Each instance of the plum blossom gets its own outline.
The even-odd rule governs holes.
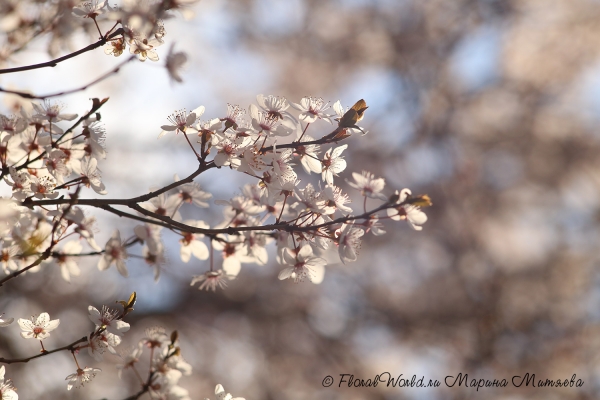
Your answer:
[[[233,398],[231,394],[225,392],[224,387],[220,384],[218,384],[215,389],[216,400],[246,400],[243,398],[239,397]],[[205,400],[209,400],[211,399],[205,398]]]
[[[192,203],[198,207],[204,208],[208,208],[209,204],[205,201],[212,197],[212,194],[202,190],[199,184],[195,182],[190,183],[186,183],[178,187],[179,194],[178,195],[182,202],[188,203]],[[175,174],[175,181],[179,181],[179,177]]]
[[[102,369],[85,367],[86,368],[78,368],[76,372],[67,376],[65,379],[69,381],[67,386],[67,390],[71,390],[73,388],[79,388],[83,387],[85,383],[89,382],[93,378],[94,378],[97,373],[101,372]]]
[[[289,104],[285,98],[271,95],[265,96],[263,94],[259,94],[256,98],[260,108],[270,116],[275,117],[278,119],[282,119],[286,118],[292,121],[295,121],[294,117],[286,110],[289,108]]]
[[[307,123],[314,123],[317,119],[321,119],[331,123],[330,116],[324,112],[330,107],[328,101],[327,103],[321,98],[317,98],[310,96],[301,98],[300,104],[295,103],[291,103],[292,107],[302,112],[299,117],[300,121]]]
[[[360,190],[362,195],[368,197],[383,200],[387,200],[386,196],[379,192],[384,189],[385,184],[385,180],[382,178],[375,178],[374,175],[366,171],[362,171],[361,175],[357,173],[352,173],[355,182],[348,182],[349,185],[358,190]]]
[[[180,132],[189,134],[198,132],[198,130],[193,126],[197,119],[203,114],[205,110],[205,106],[199,106],[188,114],[186,110],[184,109],[176,111],[167,118],[172,125],[165,125],[161,126],[162,130],[158,137],[160,138],[170,132],[175,131],[177,135]]]
[[[20,333],[23,338],[33,338],[41,340],[45,339],[49,336],[49,332],[55,329],[59,326],[60,322],[58,319],[54,320],[50,320],[49,314],[45,312],[39,315],[38,317],[32,316],[31,319],[19,319],[18,323],[23,332]]]
[[[81,171],[82,181],[86,187],[90,187],[97,193],[102,195],[107,194],[105,187],[101,180],[101,171],[97,167],[97,159],[88,156],[83,158],[80,165]]]
[[[73,8],[72,13],[75,16],[83,18],[88,18],[95,19],[99,15],[103,13],[103,10],[106,5],[106,0],[92,0],[90,1],[86,1],[82,3],[78,6]]]
[[[343,224],[337,233],[339,234],[338,241],[338,252],[341,260],[344,264],[348,261],[352,262],[357,260],[359,251],[361,246],[361,238],[364,234],[364,230],[353,225],[355,224]]]
[[[120,344],[122,339],[118,336],[105,331],[97,335],[91,334],[88,338],[88,354],[92,357],[97,361],[103,361],[103,353],[107,350],[112,354],[117,354],[114,348]]]
[[[341,157],[341,153],[349,146],[347,144],[338,147],[329,149],[325,154],[323,160],[321,161],[322,165],[322,179],[328,184],[333,185],[333,177],[336,176],[345,169],[347,164],[345,160]]]
[[[422,226],[427,220],[427,216],[420,208],[420,207],[409,203],[407,204],[401,204],[409,199],[412,193],[409,189],[405,188],[399,192],[395,190],[395,195],[398,199],[396,203],[400,206],[387,209],[387,213],[390,218],[397,221],[402,220],[407,220],[409,224],[413,229],[418,231],[422,230]]]
[[[325,259],[319,257],[313,256],[313,251],[310,245],[305,245],[298,251],[286,248],[283,254],[283,260],[285,264],[290,265],[279,273],[278,278],[281,280],[291,278],[297,283],[304,281],[306,278],[313,283],[318,284],[322,282],[324,276],[326,261]]]
[[[199,290],[203,290],[203,289],[215,291],[217,287],[223,289],[227,286],[227,281],[229,279],[226,273],[221,269],[215,271],[208,271],[201,275],[194,276],[189,286],[192,286],[199,282],[201,282],[198,288]]]
[[[252,126],[256,131],[261,132],[268,136],[279,136],[283,137],[292,134],[295,130],[297,126],[295,122],[288,119],[280,120],[278,115],[268,112],[259,111],[255,105],[251,104],[249,109],[252,120]]]
[[[16,388],[12,384],[11,380],[7,379],[7,380],[4,379],[5,373],[5,367],[1,365],[0,370],[0,400],[18,400],[18,395],[16,392]]]
[[[102,307],[102,312],[90,305],[88,308],[89,315],[89,319],[98,327],[105,328],[106,331],[117,336],[121,336],[130,329],[130,325],[128,323],[118,319],[118,313],[116,310],[112,310],[105,306]]]
[[[223,260],[222,270],[228,275],[230,280],[236,278],[240,271],[242,263],[251,263],[256,262],[256,258],[252,256],[247,255],[246,247],[235,238],[230,239],[226,239],[225,243],[218,241],[214,241],[213,244],[214,249],[222,252]]]
[[[137,55],[138,59],[142,62],[149,58],[152,61],[158,61],[159,59],[158,55],[154,49],[164,43],[160,40],[155,38],[149,39],[141,37],[135,37],[130,43],[130,53]]]
[[[82,249],[81,244],[77,241],[70,241],[66,243],[57,257],[57,262],[60,268],[62,277],[66,282],[70,282],[71,275],[76,276],[80,276],[80,270],[74,257],[69,255],[75,255],[81,253]]]
[[[206,260],[209,256],[209,252],[205,243],[201,240],[205,235],[188,232],[181,232],[183,237],[179,240],[181,245],[180,252],[181,261],[188,263],[192,255],[200,260]],[[210,229],[209,225],[202,221],[191,220],[187,220],[183,222],[189,226],[197,228]]]
[[[121,358],[121,362],[116,365],[118,376],[121,379],[122,371],[126,369],[131,368],[138,362],[143,352],[143,348],[141,342],[138,346],[125,351],[120,353]]]
[[[117,269],[122,276],[127,277],[128,273],[125,263],[125,261],[128,257],[126,250],[121,241],[120,233],[117,229],[106,243],[105,252],[100,259],[98,263],[98,269],[101,271],[108,269],[113,263],[116,265]]]
[[[46,120],[52,122],[57,122],[65,120],[70,121],[74,120],[77,116],[77,114],[66,114],[60,113],[65,106],[59,103],[53,103],[48,100],[44,100],[42,104],[33,103],[33,107],[37,114],[32,117],[42,120]]]
[[[313,145],[302,145],[297,147],[295,151],[299,157],[303,168],[305,172],[309,174],[313,172],[319,174],[322,172],[322,166],[321,162],[318,157],[320,146],[312,144]],[[300,139],[300,142],[305,142],[314,141],[313,137],[306,135]]]

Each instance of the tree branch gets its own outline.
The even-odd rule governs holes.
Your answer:
[[[5,69],[0,69],[0,74],[12,73],[48,67],[54,67],[61,62],[77,56],[86,52],[93,50],[106,44],[110,39],[123,33],[123,29],[119,28],[113,33],[106,37],[101,38],[98,42],[91,44],[77,51],[47,62],[25,66]]]
[[[78,350],[74,347],[80,343],[87,342],[87,336],[85,336],[70,344],[50,351],[46,351],[41,353],[34,356],[24,358],[16,359],[8,359],[0,357],[0,363],[8,364],[17,363],[26,363],[31,360],[45,356],[57,352],[66,350],[73,351]]]
[[[122,62],[114,68],[93,81],[81,87],[61,92],[54,93],[45,95],[36,95],[24,92],[16,91],[0,88],[0,92],[2,92],[17,95],[24,98],[31,99],[41,99],[41,100],[53,97],[61,96],[85,90],[90,87],[98,83],[107,78],[111,75],[118,72],[122,66],[131,61],[135,59],[135,56],[132,56]]]

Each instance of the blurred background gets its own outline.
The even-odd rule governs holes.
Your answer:
[[[189,285],[191,277],[207,270],[206,262],[181,263],[176,235],[163,233],[169,259],[158,284],[143,260],[129,258],[130,278],[122,278],[114,268],[101,274],[96,267],[97,259],[81,260],[82,275],[65,283],[55,264],[10,282],[0,292],[0,311],[16,318],[47,312],[62,323],[44,343],[48,349],[68,344],[91,329],[86,306],[109,305],[137,290],[139,300],[121,347],[134,346],[146,328],[158,325],[180,332],[182,354],[193,367],[193,374],[180,381],[194,400],[211,396],[218,382],[234,395],[252,399],[449,399],[600,399],[600,285],[598,244],[600,240],[600,1],[592,0],[205,0],[193,6],[195,17],[168,20],[159,63],[133,61],[113,77],[81,93],[62,97],[67,112],[85,113],[92,97],[111,97],[101,111],[106,126],[108,159],[99,163],[110,198],[138,195],[195,171],[195,159],[181,136],[157,137],[168,115],[177,109],[207,106],[203,119],[225,116],[227,102],[247,108],[259,93],[283,96],[295,102],[307,94],[349,106],[362,97],[370,105],[362,125],[371,133],[348,139],[347,168],[335,182],[349,190],[343,180],[364,169],[386,179],[386,194],[405,187],[434,199],[422,232],[415,232],[406,224],[386,224],[386,236],[366,236],[358,261],[344,266],[332,257],[321,285],[278,280],[273,251],[267,266],[246,265],[225,291],[201,292]],[[75,371],[69,353],[6,367],[22,399],[120,399],[139,391],[135,378],[126,373],[119,382],[112,357],[99,364],[83,353],[79,358],[85,364],[104,371],[83,389],[66,392],[64,377]],[[10,24],[14,12],[31,19],[44,17],[32,10],[5,11],[0,21],[4,68],[50,60],[48,49],[57,57],[96,41],[90,21],[69,22],[68,12],[53,30],[11,55]],[[0,76],[0,86],[43,94],[82,86],[121,62],[98,49],[48,69]],[[195,180],[213,194],[209,210],[183,209],[184,217],[219,223],[222,210],[212,200],[231,198],[248,180],[240,173],[215,169]],[[386,371],[393,375],[441,380],[441,388],[338,388],[340,373],[366,379]],[[34,355],[39,345],[20,338],[17,324],[0,330],[0,352],[5,358]],[[527,372],[543,379],[570,379],[573,374],[586,382],[581,388],[514,388],[509,379]],[[479,379],[508,379],[507,388],[447,388],[443,377],[460,373]],[[91,209],[99,219],[97,240],[102,246],[115,228],[129,238],[135,224]],[[171,43],[189,56],[181,85],[169,80],[163,61]],[[329,374],[335,378],[334,386],[325,389],[320,382]],[[2,95],[6,111],[15,99]],[[324,122],[312,134],[329,133]],[[360,207],[360,197],[353,193],[354,207]]]

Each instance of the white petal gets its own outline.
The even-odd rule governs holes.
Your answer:
[[[235,257],[234,256],[230,256],[230,257],[225,258],[223,262],[223,269],[226,273],[228,275],[235,277],[238,275],[241,269],[241,264],[239,260]]]
[[[289,268],[286,268],[279,273],[278,278],[279,280],[283,280],[288,278],[292,275],[293,271],[293,268],[291,267],[287,267]]]

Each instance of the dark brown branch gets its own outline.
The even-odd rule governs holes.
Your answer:
[[[26,363],[31,360],[45,356],[57,352],[66,350],[73,351],[78,350],[74,347],[80,343],[87,342],[87,336],[84,337],[68,345],[49,351],[42,352],[34,356],[24,358],[16,359],[7,359],[0,357],[0,363],[8,364],[17,363]]]
[[[120,217],[130,218],[131,219],[150,224],[161,226],[168,229],[173,229],[173,226],[155,219],[151,219],[145,218],[125,212],[114,208],[109,205],[106,205],[98,207],[119,216]]]
[[[93,81],[81,87],[61,92],[54,93],[45,95],[36,95],[24,92],[10,90],[4,89],[0,86],[0,92],[8,93],[20,96],[21,97],[29,99],[41,99],[41,100],[53,97],[61,96],[85,90],[90,87],[102,81],[107,78],[111,75],[117,73],[122,66],[136,58],[135,56],[131,56],[111,70],[101,76]]]
[[[93,50],[106,44],[108,40],[112,39],[114,37],[122,34],[123,32],[121,27],[107,37],[103,37],[97,42],[87,46],[86,47],[74,52],[50,61],[42,63],[19,67],[4,69],[0,69],[0,74],[12,73],[48,67],[54,67],[61,62],[77,56],[86,52]]]
[[[148,201],[157,196],[168,191],[176,188],[186,183],[192,183],[193,179],[205,171],[216,167],[213,161],[208,163],[201,164],[196,171],[187,177],[172,183],[160,189],[154,191],[147,194],[127,199],[79,199],[76,204],[87,205],[100,208],[104,206],[117,205],[122,205],[129,206],[130,204]],[[23,202],[23,205],[28,207],[67,204],[69,200],[63,199],[53,199],[49,200],[43,200],[35,201],[31,200]]]

